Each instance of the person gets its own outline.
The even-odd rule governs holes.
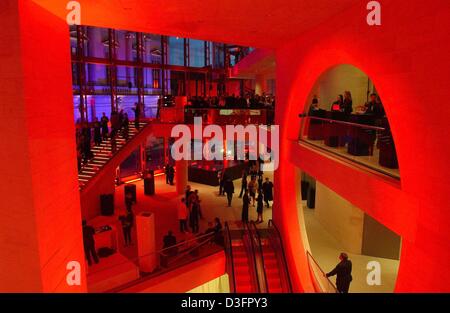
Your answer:
[[[344,94],[344,99],[342,105],[342,110],[346,115],[350,115],[353,111],[352,97],[350,91],[345,91]]]
[[[317,95],[314,95],[312,101],[309,111],[309,115],[313,115],[314,110],[315,111],[317,111],[321,108],[319,108],[319,103]]]
[[[253,176],[248,184],[248,189],[250,198],[253,199],[253,206],[255,206],[256,196],[256,192],[258,189],[258,184],[255,176]]]
[[[169,184],[172,185],[174,184],[174,179],[175,171],[173,166],[171,165],[169,165],[168,173],[169,179]]]
[[[263,184],[262,189],[264,197],[264,200],[266,204],[267,209],[268,208],[270,207],[269,202],[269,201],[273,201],[273,183],[268,179],[270,178],[266,177],[266,181]]]
[[[177,208],[179,223],[180,228],[180,232],[184,233],[188,231],[187,225],[188,211],[187,207],[186,206],[186,198],[185,200],[184,196],[178,204],[178,208]]]
[[[167,234],[163,238],[163,249],[168,249],[164,251],[167,256],[172,256],[177,254],[177,247],[173,247],[174,246],[178,243],[177,242],[176,238],[171,230],[169,230]],[[170,249],[172,247],[174,248]]]
[[[246,190],[242,199],[243,199],[242,215],[241,218],[242,222],[247,223],[248,221],[248,214],[250,201],[249,194],[248,190]]]
[[[170,165],[168,162],[167,165],[165,167],[166,183],[167,184],[169,184],[169,171]]]
[[[219,196],[225,195],[224,194],[224,184],[226,180],[225,168],[223,170],[218,172],[219,186]]]
[[[123,136],[125,139],[126,140],[128,140],[129,136],[129,121],[128,114],[126,113],[123,114],[122,126],[122,130]]]
[[[94,125],[94,142],[95,146],[100,146],[102,141],[101,127],[100,122],[99,122],[97,117],[95,117],[93,127]]]
[[[336,286],[339,293],[348,293],[349,287],[352,280],[351,271],[352,273],[352,262],[348,259],[348,255],[345,253],[341,253],[339,257],[340,261],[334,269],[330,272],[326,274],[326,277],[330,277],[335,275],[337,276],[336,281]]]
[[[259,194],[262,190],[263,180],[263,178],[261,170],[258,174],[258,178],[257,185],[258,189],[257,190]]]
[[[189,185],[187,185],[185,191],[185,199],[187,208],[190,208],[190,201],[191,197],[190,197],[192,193],[191,188],[191,186]]]
[[[102,114],[102,116],[100,121],[102,134],[103,139],[106,139],[108,136],[109,131],[108,126],[109,119],[108,118],[105,113],[104,111]]]
[[[124,113],[123,109],[121,109],[118,114],[118,130],[122,129],[124,120]]]
[[[369,114],[375,116],[376,118],[380,118],[384,116],[385,112],[383,107],[376,94],[372,93],[370,96],[370,101],[365,104],[365,108],[366,108],[365,114]]]
[[[87,224],[86,220],[82,220],[82,228],[83,240],[85,256],[88,262],[89,267],[90,266],[92,265],[91,256],[96,264],[100,263],[99,262],[99,259],[96,252],[94,235],[95,233],[95,229]]]
[[[193,233],[198,233],[199,231],[199,225],[200,209],[200,205],[198,196],[198,192],[197,190],[195,191],[190,196],[191,200],[190,201],[190,216],[189,214],[190,226],[191,228]]]
[[[245,170],[243,170],[241,184],[241,190],[239,196],[239,198],[242,198],[243,193],[247,190],[247,174]]]
[[[135,108],[133,108],[133,110],[135,114],[135,119],[134,124],[135,122],[135,128],[138,129],[139,129],[139,124],[140,114],[141,112],[140,105],[139,103],[135,103]]]
[[[227,178],[227,180],[224,184],[224,192],[226,193],[228,202],[228,207],[231,207],[231,204],[234,191],[234,185],[232,180],[230,179],[232,178]]]
[[[263,196],[262,192],[259,192],[257,198],[257,215],[258,215],[256,223],[262,223],[263,221],[263,206],[264,208],[263,200]]]
[[[122,225],[123,235],[124,237],[125,247],[132,245],[131,234],[134,218],[133,211],[132,213],[131,207],[127,208],[127,212],[125,216],[120,216],[119,219]]]
[[[342,95],[338,95],[337,100],[333,102],[331,107],[331,111],[336,111],[340,112],[342,108],[343,104],[343,97]]]

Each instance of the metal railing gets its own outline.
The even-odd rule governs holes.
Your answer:
[[[307,256],[308,264],[312,281],[316,292],[323,293],[337,293],[337,289],[331,280],[327,277],[325,272],[321,268],[317,261],[313,257],[309,251],[306,252]]]
[[[355,114],[350,116],[341,116],[342,120],[322,117],[301,115],[302,120],[301,131],[299,138],[301,142],[313,146],[337,156],[344,160],[348,160],[355,163],[398,180],[400,179],[398,161],[393,137],[386,118],[376,118],[372,116]]]
[[[271,243],[275,249],[278,261],[283,279],[282,280],[282,286],[285,291],[289,293],[293,290],[291,281],[289,273],[289,269],[287,263],[286,256],[282,239],[281,235],[273,220],[271,218],[268,222],[269,231],[271,236],[270,237]]]
[[[225,248],[227,260],[226,265],[227,263],[227,272],[229,277],[230,291],[231,293],[235,293],[236,291],[235,274],[234,263],[232,247],[232,243],[230,231],[229,227],[228,222],[225,222],[224,227],[225,237],[224,235]]]
[[[175,245],[161,249],[157,251],[136,257],[103,269],[99,271],[94,272],[95,274],[117,268],[129,263],[130,261],[136,264],[140,264],[140,260],[154,257],[155,269],[149,273],[144,273],[141,271],[140,277],[136,279],[106,291],[104,292],[111,293],[119,292],[121,291],[148,280],[188,264],[202,258],[221,251],[223,247],[216,245],[216,249],[212,249],[204,254],[200,253],[200,248],[213,241],[215,233],[209,233],[191,239],[180,242]]]
[[[243,236],[244,246],[250,251],[247,251],[247,255],[250,255],[252,260],[253,266],[252,270],[256,279],[257,294],[258,293],[264,292],[266,291],[262,291],[261,287],[263,286],[260,280],[259,272],[260,272],[257,259],[255,245],[254,241],[252,237],[251,232],[247,223],[244,222],[244,232]],[[249,244],[245,244],[246,240],[250,242]]]
[[[251,240],[252,240],[255,251],[254,255],[256,267],[256,272],[260,286],[259,288],[261,293],[265,293],[269,292],[268,284],[267,279],[266,272],[266,268],[264,260],[264,257],[260,235],[254,221],[250,221],[247,225],[249,232]]]

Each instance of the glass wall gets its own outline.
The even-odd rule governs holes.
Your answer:
[[[146,169],[151,170],[159,170],[164,168],[165,163],[164,142],[164,138],[155,137],[153,136],[148,136],[145,148],[146,165]]]
[[[169,37],[168,40],[169,55],[168,62],[169,65],[174,65],[183,66],[184,64],[184,39],[179,37]]]
[[[120,178],[123,178],[139,174],[141,167],[140,152],[140,148],[139,148],[134,151],[131,154],[120,166]]]
[[[189,47],[190,51],[189,55],[190,59],[190,66],[195,67],[204,67],[205,65],[205,42],[200,40],[195,40],[191,39],[190,42]]]

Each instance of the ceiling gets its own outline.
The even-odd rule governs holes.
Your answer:
[[[323,22],[353,5],[361,4],[361,0],[222,0],[87,0],[77,0],[81,5],[81,24],[139,31],[222,42],[239,44],[256,47],[273,48],[293,38]],[[66,8],[68,0],[32,0],[37,4],[65,20],[68,12]]]

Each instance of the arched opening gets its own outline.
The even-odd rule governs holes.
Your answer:
[[[302,170],[300,190],[302,202],[298,206],[299,221],[312,279],[317,291],[334,292],[335,278],[327,279],[324,274],[331,272],[339,261],[338,257],[342,251],[348,255],[353,264],[352,279],[349,292],[394,292],[399,265],[401,246],[401,236],[390,229],[366,212],[365,207],[358,207],[344,196],[306,172]],[[309,94],[302,117],[302,125],[299,139],[301,144],[320,151],[324,155],[339,162],[346,162],[363,170],[368,175],[375,175],[399,183],[400,176],[394,142],[387,117],[381,99],[373,82],[364,72],[351,65],[344,64],[330,68],[319,77]]]
[[[382,100],[372,80],[361,70],[349,64],[343,64],[331,68],[322,74],[316,82],[308,97],[303,115],[301,132],[299,140],[313,146],[342,159],[351,162],[371,171],[387,176],[396,180],[400,180],[400,174],[394,140],[386,113],[384,109]]]

